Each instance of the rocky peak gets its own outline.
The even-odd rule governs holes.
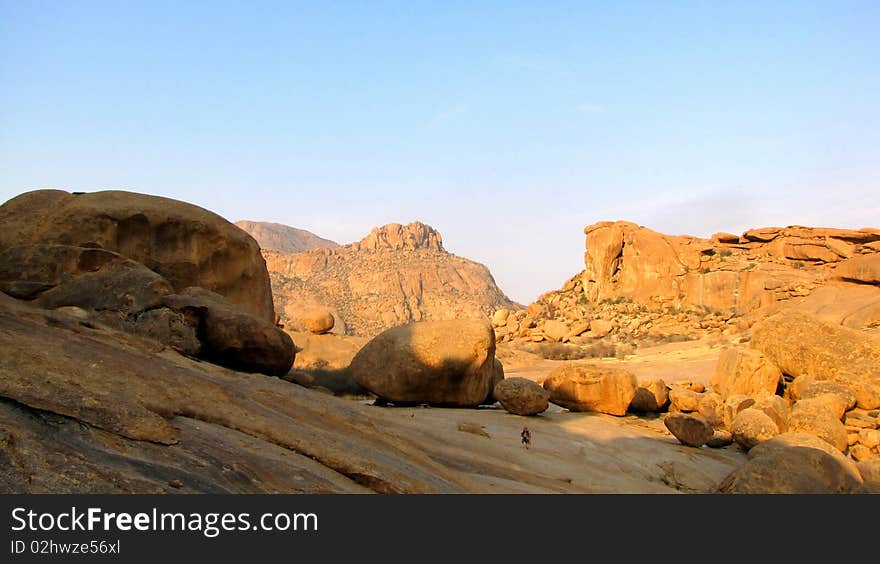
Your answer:
[[[440,233],[430,226],[415,220],[407,225],[392,223],[379,227],[373,228],[371,232],[360,241],[351,245],[354,250],[420,250],[424,249],[438,251],[443,251],[442,237]]]

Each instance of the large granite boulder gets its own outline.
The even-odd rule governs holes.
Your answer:
[[[625,415],[638,389],[638,382],[633,374],[623,369],[590,365],[581,365],[567,364],[553,371],[543,383],[544,389],[550,392],[550,401],[572,411],[589,411],[621,416]]]
[[[191,286],[199,286],[220,294],[252,315],[269,323],[274,323],[274,309],[268,273],[257,242],[245,232],[219,216],[195,205],[160,197],[121,191],[104,191],[82,194],[73,194],[58,190],[39,190],[20,195],[0,206],[0,252],[15,246],[33,244],[52,244],[101,248],[118,253],[143,265],[165,278],[177,292]]]
[[[756,398],[775,394],[783,380],[781,371],[762,354],[757,350],[742,348],[727,348],[722,351],[716,366],[716,370],[711,381],[712,388],[724,398],[734,395],[744,395]]]
[[[495,333],[488,322],[479,320],[455,320],[414,323],[389,329],[373,338],[354,357],[350,366],[350,372],[356,382],[383,400],[399,404],[424,403],[449,406],[477,406],[487,398],[494,381],[495,367]]]
[[[830,453],[826,450],[802,441],[796,434],[786,433],[764,442],[752,449],[747,463],[729,475],[719,486],[718,491],[722,493],[754,493],[763,494],[850,493],[856,491],[863,483],[853,463],[838,453]]]

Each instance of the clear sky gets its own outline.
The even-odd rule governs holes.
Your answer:
[[[739,232],[754,226],[801,224],[846,227],[880,226],[880,1],[691,2],[681,1],[482,2],[424,1],[376,2],[159,1],[125,2],[0,0],[0,202],[35,187],[77,190],[121,189],[163,195],[199,204],[228,218],[283,222],[347,244],[362,237],[375,225],[419,219],[441,230],[448,250],[487,264],[504,291],[524,304],[583,269],[584,226],[599,220],[627,219],[664,232],[707,235],[720,230]]]

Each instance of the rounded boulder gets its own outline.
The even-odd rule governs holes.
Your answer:
[[[540,385],[533,381],[523,378],[515,377],[501,380],[495,387],[493,394],[496,400],[510,413],[525,416],[534,415],[544,412],[549,406],[549,393]]]
[[[495,372],[495,342],[494,331],[488,322],[475,320],[419,322],[391,328],[373,338],[354,357],[348,370],[357,383],[383,400],[401,404],[426,403],[434,405],[466,407],[477,406],[489,396]]]

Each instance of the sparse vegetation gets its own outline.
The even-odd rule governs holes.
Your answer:
[[[603,342],[598,342],[588,346],[582,346],[553,342],[551,343],[541,343],[535,352],[544,359],[553,360],[576,360],[588,358],[608,358],[617,356],[617,348],[615,345]]]
[[[722,249],[719,254],[722,259],[724,259],[732,255],[732,250],[728,249]]]
[[[600,305],[617,305],[625,303],[633,303],[633,298],[629,296],[618,296],[615,298],[607,298],[600,301]]]

